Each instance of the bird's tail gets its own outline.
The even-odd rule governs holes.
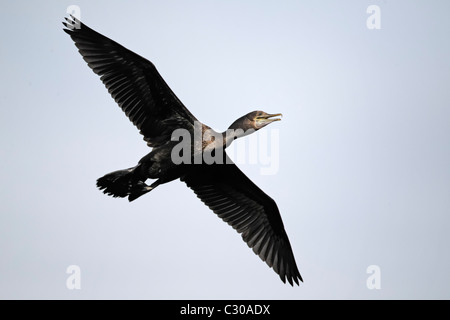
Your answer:
[[[137,177],[134,171],[135,168],[130,168],[128,169],[115,171],[105,175],[97,180],[97,187],[101,190],[106,194],[115,197],[128,197],[129,201],[133,201],[142,195],[154,189],[147,185]]]

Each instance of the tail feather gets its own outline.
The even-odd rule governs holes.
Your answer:
[[[142,181],[136,173],[135,171],[136,167],[123,170],[119,170],[108,174],[102,177],[97,180],[97,187],[101,190],[106,194],[115,197],[128,197],[128,201],[132,201],[152,190],[158,183],[155,182],[152,186],[149,186]]]
[[[97,180],[97,187],[101,190],[106,194],[115,197],[125,197],[129,195],[131,187],[137,182],[133,172],[133,168],[129,168],[131,169],[120,170],[110,173],[102,177]]]

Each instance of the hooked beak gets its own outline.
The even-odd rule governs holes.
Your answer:
[[[281,120],[281,118],[273,118],[276,117],[282,117],[282,114],[280,113],[276,114],[269,114],[261,116],[256,117],[256,120],[255,118],[258,127],[260,128],[269,124],[270,123]]]

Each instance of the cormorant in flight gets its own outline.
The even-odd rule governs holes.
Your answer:
[[[66,19],[64,31],[71,37],[83,58],[91,69],[99,76],[113,98],[131,121],[140,131],[152,151],[141,159],[135,167],[110,173],[97,180],[97,185],[104,193],[116,197],[128,197],[130,202],[150,191],[159,185],[177,179],[184,181],[211,210],[240,233],[249,247],[278,274],[283,282],[287,281],[292,285],[302,279],[297,267],[288,237],[275,201],[254,184],[227,156],[224,149],[236,138],[257,130],[280,118],[281,114],[270,114],[260,111],[254,111],[238,119],[223,133],[215,132],[209,127],[199,122],[174,94],[151,62],[88,27],[73,16]],[[194,136],[197,127],[203,134],[201,143],[193,142],[189,145],[192,159],[207,152],[224,160],[211,163],[200,162],[175,164],[172,158],[172,151],[179,142],[172,139],[172,133],[178,129],[182,129]],[[144,182],[148,179],[157,179],[150,187]]]

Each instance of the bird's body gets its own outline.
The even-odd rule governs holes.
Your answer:
[[[224,133],[219,133],[197,120],[175,95],[167,85],[152,63],[115,42],[91,29],[75,18],[67,19],[64,31],[69,34],[86,62],[101,79],[114,99],[132,122],[140,131],[148,145],[152,150],[134,167],[109,173],[97,180],[97,185],[104,193],[116,197],[126,197],[132,201],[162,184],[178,179],[186,183],[205,204],[221,218],[242,234],[243,239],[256,254],[279,274],[281,279],[292,284],[302,280],[275,201],[254,184],[227,156],[225,149],[235,139],[253,132],[279,119],[280,114],[270,114],[260,111],[254,111],[238,119]],[[150,186],[145,183],[148,179],[155,180]]]

